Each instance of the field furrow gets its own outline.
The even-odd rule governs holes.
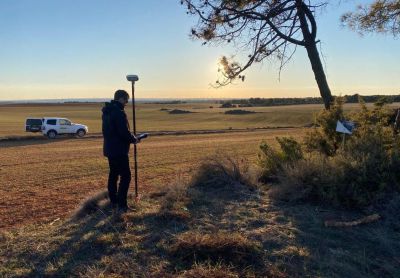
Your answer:
[[[9,228],[34,223],[40,223],[68,216],[85,198],[98,191],[105,190],[108,172],[107,160],[102,156],[102,139],[63,139],[59,140],[45,140],[38,145],[35,141],[16,142],[15,148],[7,142],[7,147],[1,145],[0,162],[1,166],[0,171],[0,228]],[[188,178],[205,157],[221,152],[232,153],[251,161],[255,160],[259,143],[263,140],[272,140],[277,136],[287,135],[297,136],[303,129],[288,129],[286,130],[269,130],[253,132],[243,132],[223,134],[217,134],[166,136],[153,137],[146,140],[138,146],[139,176],[140,192],[145,194],[155,188],[167,186],[179,178]],[[133,191],[133,181],[130,186]],[[131,164],[133,170],[133,160]]]

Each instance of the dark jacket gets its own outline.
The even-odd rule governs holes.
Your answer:
[[[104,141],[103,150],[104,156],[109,157],[118,157],[127,155],[129,152],[130,144],[136,142],[136,138],[130,133],[129,127],[129,123],[125,112],[124,107],[120,102],[112,100],[110,103],[105,103],[105,105],[102,109],[102,130]]]

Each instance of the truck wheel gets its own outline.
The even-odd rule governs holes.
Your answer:
[[[57,134],[57,132],[53,130],[51,130],[47,132],[47,135],[49,139],[55,139]]]
[[[77,134],[77,136],[81,138],[85,136],[86,132],[84,129],[79,129],[76,134]]]

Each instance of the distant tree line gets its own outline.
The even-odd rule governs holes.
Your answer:
[[[224,101],[220,101],[221,105],[221,108],[242,107],[250,107],[271,106],[290,105],[313,104],[324,104],[323,100],[319,97],[307,97],[303,98],[260,98],[240,99],[236,99]],[[380,95],[360,96],[361,95],[357,94],[352,95],[344,95],[346,103],[358,103],[360,97],[367,103],[373,103],[385,97],[386,102],[400,102],[400,95]]]
[[[183,104],[187,103],[187,101],[177,100],[172,100],[170,101],[163,101],[149,102],[144,103],[146,104]]]

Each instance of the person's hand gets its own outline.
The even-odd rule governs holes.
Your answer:
[[[133,142],[132,143],[136,145],[136,144],[140,143],[140,139],[134,135],[132,133]]]
[[[134,138],[133,143],[134,144],[140,143],[141,141],[141,139],[143,139],[147,138],[149,134],[147,133],[144,133],[140,134],[136,136],[133,133],[132,136]]]

